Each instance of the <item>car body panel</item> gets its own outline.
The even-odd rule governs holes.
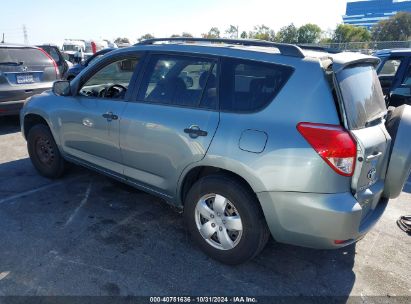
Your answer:
[[[136,103],[128,103],[121,120],[120,139],[121,151],[125,167],[123,175],[133,180],[142,181],[147,185],[171,197],[175,197],[175,186],[181,173],[185,167],[202,159],[206,153],[217,128],[219,120],[219,112],[186,108],[134,102]],[[208,132],[207,136],[202,136],[192,139],[189,134],[184,133],[184,129],[189,128],[194,125],[198,126],[202,130]]]

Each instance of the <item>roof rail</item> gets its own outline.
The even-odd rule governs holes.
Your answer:
[[[331,54],[335,54],[343,52],[340,50],[335,48],[331,48],[322,46],[310,45],[298,44],[298,48],[299,47],[302,49],[317,51],[321,51],[326,52]]]
[[[289,44],[278,43],[261,40],[253,39],[235,39],[213,38],[203,38],[181,37],[175,37],[171,38],[156,38],[144,40],[134,45],[149,45],[153,44],[157,42],[201,42],[220,43],[224,43],[236,45],[251,46],[272,47],[278,49],[282,55],[301,58],[305,57],[300,47],[295,45]]]

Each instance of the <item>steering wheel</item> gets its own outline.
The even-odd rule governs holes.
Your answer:
[[[105,90],[103,94],[103,97],[108,98],[117,98],[122,97],[123,93],[127,92],[127,88],[119,84],[114,84],[112,85],[111,85],[107,88]]]

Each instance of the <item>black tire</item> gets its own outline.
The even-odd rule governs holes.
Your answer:
[[[264,216],[257,198],[242,182],[228,176],[222,175],[210,175],[202,178],[193,185],[186,196],[184,208],[184,218],[188,229],[194,240],[204,252],[214,259],[226,264],[233,265],[244,263],[259,254],[266,244],[270,234]],[[209,244],[200,233],[196,223],[196,206],[199,199],[210,193],[221,195],[230,201],[234,206],[241,218],[243,228],[241,237],[234,248],[225,250],[216,248]]]
[[[37,124],[30,129],[27,138],[27,142],[28,152],[33,165],[40,174],[45,177],[54,179],[63,175],[65,169],[66,163],[64,159],[61,155],[50,130],[45,124]]]

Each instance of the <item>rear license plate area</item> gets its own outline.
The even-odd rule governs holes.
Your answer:
[[[33,74],[20,74],[16,75],[16,83],[19,84],[25,84],[34,83],[35,81]]]

